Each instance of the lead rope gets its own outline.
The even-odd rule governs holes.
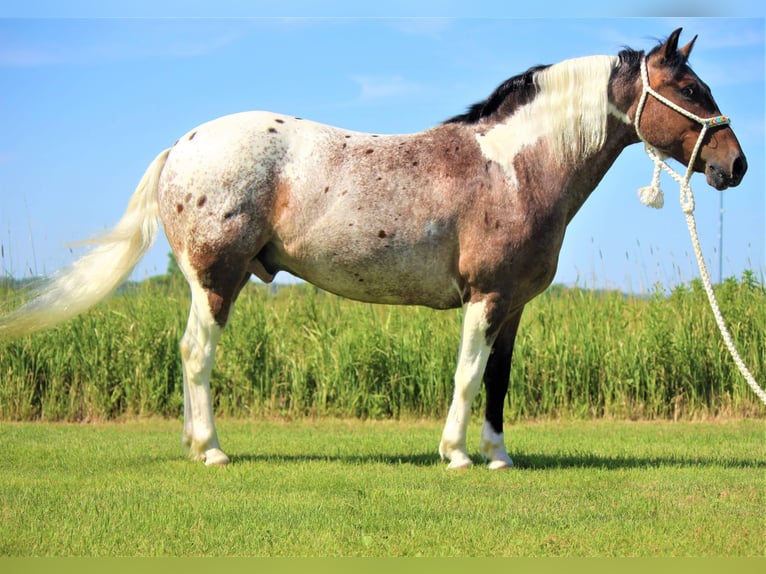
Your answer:
[[[643,91],[638,105],[634,122],[636,133],[644,144],[646,153],[655,165],[652,184],[638,190],[639,198],[645,205],[660,209],[664,204],[664,195],[659,183],[661,170],[665,170],[680,186],[680,203],[686,220],[703,284],[714,316],[723,339],[734,361],[743,377],[764,405],[766,405],[766,393],[757,383],[738,352],[719,308],[703,256],[697,232],[694,214],[694,197],[690,182],[695,162],[705,135],[709,128],[729,124],[730,120],[725,115],[704,119],[682,108],[655,91],[649,84],[646,60],[641,63],[641,77],[643,85]],[[686,173],[683,177],[673,170],[665,161],[666,157],[647,142],[640,133],[639,122],[645,104],[650,94],[659,101],[685,116],[701,124],[702,128],[689,161]]]

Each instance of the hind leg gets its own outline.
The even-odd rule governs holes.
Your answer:
[[[222,329],[215,321],[210,310],[205,292],[200,286],[192,286],[192,303],[186,330],[181,340],[180,347],[183,366],[184,400],[184,420],[183,443],[189,450],[190,459],[204,461],[206,465],[225,465],[230,461],[220,447],[214,422],[210,384],[210,376],[212,371],[217,343]]]
[[[184,391],[184,412],[183,443],[189,450],[189,457],[193,460],[203,460],[206,465],[225,465],[230,461],[220,447],[215,427],[210,386],[210,379],[218,340],[227,320],[230,309],[249,276],[244,266],[230,260],[220,259],[200,273],[191,272],[188,262],[182,257],[182,268],[189,279],[192,295],[192,302],[186,330],[180,344],[183,367]]]

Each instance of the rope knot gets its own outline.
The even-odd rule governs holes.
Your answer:
[[[664,193],[660,186],[660,180],[661,168],[659,163],[655,162],[655,167],[651,185],[643,187],[638,190],[638,195],[640,200],[644,205],[658,209],[662,208],[664,205]]]
[[[695,202],[693,192],[689,183],[688,180],[681,184],[680,188],[680,204],[683,212],[688,215],[693,213],[695,209]]]

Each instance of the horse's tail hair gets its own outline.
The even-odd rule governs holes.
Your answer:
[[[73,263],[57,272],[32,291],[32,298],[15,310],[0,318],[0,339],[21,336],[46,329],[85,312],[112,293],[129,275],[154,242],[159,224],[159,212],[157,192],[158,181],[170,150],[166,150],[155,158],[146,171],[131,199],[125,213],[113,229],[94,239],[82,243],[95,245],[93,249]]]

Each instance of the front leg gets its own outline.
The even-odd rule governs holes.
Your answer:
[[[492,304],[489,299],[483,299],[476,302],[471,302],[465,305],[462,335],[456,372],[454,394],[440,442],[439,451],[442,458],[450,460],[449,469],[467,468],[472,464],[466,449],[466,430],[470,415],[472,402],[479,388],[492,348],[492,342],[490,337],[491,327]]]
[[[513,467],[512,460],[507,453],[504,443],[503,430],[503,414],[504,404],[508,389],[511,367],[511,362],[515,339],[523,309],[523,307],[511,315],[498,334],[493,347],[484,375],[484,380],[486,395],[485,419],[483,424],[480,448],[483,455],[488,461],[488,467],[493,470]]]

